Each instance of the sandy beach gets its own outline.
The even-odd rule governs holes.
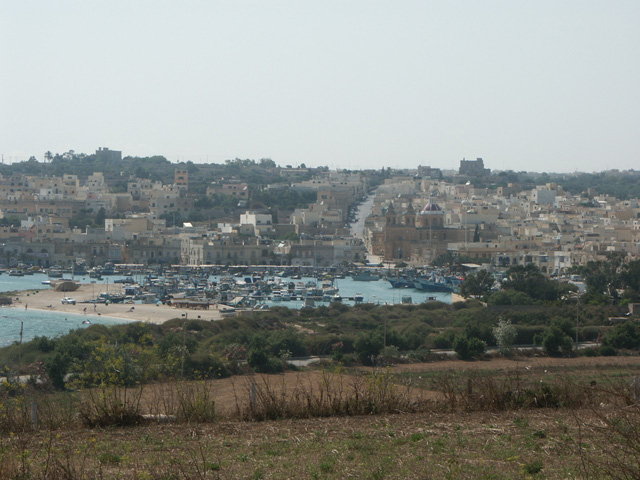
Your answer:
[[[13,304],[15,308],[23,308],[62,313],[70,313],[91,316],[105,316],[129,320],[161,324],[168,320],[181,317],[186,314],[189,319],[199,319],[212,321],[221,319],[222,315],[215,305],[211,305],[209,310],[178,308],[162,305],[158,306],[154,304],[102,304],[82,303],[97,297],[101,290],[95,284],[83,284],[79,289],[73,292],[57,292],[52,289],[40,290],[29,290],[18,293],[13,296]],[[121,285],[109,285],[109,293],[120,294]],[[62,298],[67,296],[75,299],[77,304],[61,304]]]
[[[459,302],[463,302],[467,300],[462,296],[456,293],[451,293],[451,301],[452,303]]]

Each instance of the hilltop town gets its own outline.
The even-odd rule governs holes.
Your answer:
[[[498,269],[533,263],[548,275],[564,276],[570,268],[603,258],[612,251],[636,258],[640,250],[640,204],[627,188],[618,198],[609,192],[612,183],[601,180],[611,178],[639,179],[638,172],[611,172],[583,177],[583,186],[575,177],[507,172],[492,173],[481,159],[461,161],[457,172],[422,166],[412,170],[331,171],[327,168],[279,167],[271,159],[226,161],[225,165],[183,163],[173,164],[163,157],[123,158],[121,152],[102,147],[90,155],[71,152],[54,156],[48,151],[42,163],[34,159],[0,168],[0,263],[10,268],[21,264],[40,267],[89,268],[111,262],[115,264],[166,265],[278,265],[322,267],[359,264],[426,266],[454,257]],[[356,219],[356,207],[368,198],[367,211],[358,212],[363,226],[358,232],[349,227]],[[589,180],[600,179],[602,189]]]
[[[351,171],[276,165],[271,159],[226,161],[224,165],[168,162],[164,157],[123,158],[120,152],[102,148],[91,155],[68,153],[0,167],[0,259],[13,275],[29,271],[88,273],[137,271],[145,276],[143,286],[123,282],[124,295],[97,294],[93,284],[75,285],[74,298],[46,288],[1,296],[8,305],[15,301],[5,326],[20,326],[18,339],[0,350],[0,362],[6,377],[0,380],[0,432],[11,433],[0,469],[1,478],[96,478],[267,478],[343,478],[348,471],[356,478],[420,478],[426,464],[451,465],[433,478],[495,478],[517,478],[541,473],[549,478],[577,477],[581,472],[630,471],[637,478],[637,439],[626,434],[637,430],[638,364],[640,288],[638,175],[636,171],[565,175],[490,171],[482,159],[462,160],[456,172],[423,166],[416,169]],[[450,294],[446,302],[430,296],[414,303],[409,295],[396,295],[400,303],[341,297],[333,282],[345,270],[374,288],[408,280],[413,288]],[[74,324],[65,317],[83,318],[81,327],[52,337],[41,335],[23,342],[23,329],[33,311],[44,311],[49,325],[64,317],[64,332]],[[108,327],[97,322],[101,315],[133,321]],[[428,274],[436,274],[457,284],[437,284]],[[304,301],[294,309],[284,308],[293,297]],[[294,454],[300,465],[294,469],[289,459]],[[594,432],[585,444],[582,431]]]

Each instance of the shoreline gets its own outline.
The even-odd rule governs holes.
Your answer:
[[[85,303],[95,298],[95,284],[81,284],[80,288],[72,292],[58,292],[52,289],[27,290],[14,293],[12,307],[17,308],[32,309],[45,312],[67,313],[89,318],[98,318],[102,317],[133,322],[139,321],[148,323],[161,324],[169,320],[186,316],[187,318],[214,321],[222,319],[222,313],[214,308],[207,310],[198,310],[173,307],[165,305],[147,304],[130,304],[110,303],[109,305],[101,304]],[[62,304],[61,300],[65,297],[71,297],[76,300],[76,304]]]
[[[452,292],[451,295],[451,304],[462,301],[463,302],[467,300],[462,296],[459,294]]]
[[[104,319],[116,322],[124,323],[136,321],[119,317],[107,315],[99,315],[91,313],[84,314],[84,312],[72,312],[56,310],[50,308],[48,309],[43,309],[34,307],[32,308],[30,304],[28,310],[43,313],[53,313],[57,315],[69,315],[70,318],[82,320],[80,319]],[[7,305],[0,307],[0,312],[2,309],[24,311],[24,308],[19,305],[21,304],[15,304],[11,305]],[[21,318],[17,316],[13,318]],[[90,323],[94,323],[92,320]]]

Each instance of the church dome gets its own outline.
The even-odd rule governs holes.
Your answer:
[[[438,204],[434,203],[429,203],[422,209],[421,213],[423,214],[427,214],[442,213],[442,209],[441,208]]]

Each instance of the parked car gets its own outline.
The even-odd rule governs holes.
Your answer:
[[[76,304],[76,300],[74,298],[70,297],[64,297],[62,300],[62,304],[70,304],[74,305]]]

